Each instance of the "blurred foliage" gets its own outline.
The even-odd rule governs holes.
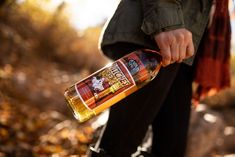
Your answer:
[[[50,12],[44,9],[42,9],[46,2],[35,0],[25,0],[18,4],[17,1],[7,0],[0,10],[0,40],[3,41],[0,49],[2,58],[1,56],[1,64],[11,63],[14,64],[17,57],[24,56],[28,56],[30,60],[34,56],[44,59],[48,59],[52,61],[63,63],[67,66],[78,71],[82,68],[85,68],[93,71],[102,66],[107,62],[100,54],[97,49],[98,37],[100,31],[100,27],[87,29],[85,32],[80,32],[74,29],[70,24],[63,11],[63,9],[66,5],[66,3],[61,3],[54,12]]]
[[[81,125],[79,125],[76,121],[70,120],[60,113],[55,111],[45,111],[43,112],[29,104],[22,104],[22,103],[1,97],[3,99],[0,103],[0,156],[3,157],[13,156],[16,157],[48,156],[55,155],[62,157],[66,157],[70,155],[77,155],[77,156],[86,154],[86,151],[90,142],[92,142],[94,130],[88,123]]]
[[[72,117],[71,113],[68,109],[63,96],[63,91],[71,85],[106,64],[107,60],[102,56],[97,47],[101,27],[89,28],[82,32],[73,28],[70,24],[68,18],[64,12],[67,3],[61,3],[55,10],[48,10],[46,5],[50,0],[2,0],[0,3],[0,157],[6,157],[10,156],[19,157],[26,157],[39,156],[41,157],[54,156],[66,157],[71,156],[75,157],[85,155],[89,144],[94,140],[94,128],[91,127],[91,122],[80,124]]]

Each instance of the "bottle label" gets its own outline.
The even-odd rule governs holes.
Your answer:
[[[87,106],[87,108],[92,110],[101,105],[108,100],[114,99],[115,97],[119,96],[119,94],[135,86],[135,82],[129,71],[121,60],[119,60],[115,62],[109,67],[104,68],[90,76],[84,80],[80,82],[75,85],[76,89],[77,92],[80,98],[83,102],[83,104]],[[134,69],[137,70],[139,69]]]
[[[126,56],[122,58],[122,62],[125,63],[126,66],[129,71],[134,79],[136,84],[141,84],[145,81],[150,79],[151,77],[151,76],[147,68],[149,67],[144,63],[149,63],[149,57],[147,57],[140,51],[136,51],[135,53],[131,53],[131,54]]]

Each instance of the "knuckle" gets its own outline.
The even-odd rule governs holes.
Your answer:
[[[164,37],[166,34],[166,32],[162,32],[158,34],[157,33],[156,37]]]
[[[175,61],[179,60],[179,57],[177,56],[172,56],[172,60]]]
[[[165,34],[161,34],[157,36],[156,35],[155,39],[157,43],[167,43],[167,38]]]
[[[177,62],[177,63],[181,63],[183,60],[184,59],[179,59]]]
[[[175,36],[171,36],[169,38],[171,39],[168,39],[172,41],[170,42],[174,44],[178,41],[177,40]]]
[[[186,36],[190,38],[192,38],[192,33],[190,31],[186,31]]]
[[[163,60],[162,62],[164,66],[166,66],[170,64],[170,61]]]
[[[181,60],[185,59],[186,56],[183,54],[182,53],[179,57],[179,60]]]
[[[187,57],[189,57],[193,56],[194,52],[192,51],[188,51],[187,53]]]
[[[190,43],[184,42],[181,46],[183,47],[186,52],[187,47],[189,44]]]
[[[171,59],[171,60],[175,61],[179,59],[179,55],[178,52],[176,52],[172,54]]]
[[[163,54],[164,60],[168,60],[166,61],[171,60],[171,55],[169,54],[164,54],[164,56]]]
[[[178,36],[178,40],[181,42],[184,41],[185,37],[184,34],[180,33]]]

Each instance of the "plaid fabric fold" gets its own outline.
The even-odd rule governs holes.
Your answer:
[[[194,64],[195,68],[194,79],[197,85],[197,88],[194,97],[195,100],[199,100],[205,97],[205,96],[209,96],[214,94],[223,89],[230,86],[230,52],[231,30],[230,19],[228,7],[228,0],[216,0],[215,3],[215,11],[213,17],[212,22],[208,28],[206,29],[200,45],[199,46],[197,55]]]

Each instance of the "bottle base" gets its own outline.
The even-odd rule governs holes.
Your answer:
[[[77,94],[76,92],[75,94],[76,91],[70,89],[66,90],[66,91],[64,95],[66,99],[67,103],[73,114],[76,119],[80,122],[84,122],[91,118],[92,117],[96,115],[93,111],[87,108],[83,103],[80,98]],[[72,97],[70,96],[73,95]]]

